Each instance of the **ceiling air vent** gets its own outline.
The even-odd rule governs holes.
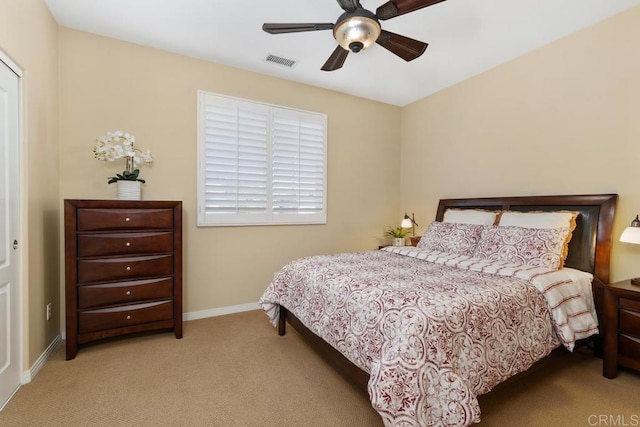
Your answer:
[[[266,58],[266,62],[268,62],[291,68],[296,64],[295,60],[285,58],[274,55],[269,54]]]

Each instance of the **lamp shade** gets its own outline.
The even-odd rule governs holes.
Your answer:
[[[620,241],[627,243],[640,244],[640,219],[637,214],[635,218],[631,223],[630,226],[625,229],[620,237]]]
[[[411,219],[412,218],[406,217],[402,220],[401,224],[401,228],[411,228],[413,227],[413,223]]]
[[[640,244],[640,227],[631,226],[626,228],[625,229],[620,238],[621,242],[637,244]]]

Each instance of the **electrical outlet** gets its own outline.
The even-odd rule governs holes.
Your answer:
[[[48,322],[51,318],[52,314],[52,304],[50,303],[48,303],[46,307],[46,319]]]

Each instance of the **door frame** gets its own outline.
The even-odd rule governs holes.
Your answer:
[[[17,198],[18,202],[16,224],[19,244],[17,251],[17,261],[16,265],[17,271],[17,293],[18,307],[14,307],[18,312],[18,324],[17,328],[19,348],[18,351],[18,367],[20,374],[20,386],[29,382],[25,380],[25,340],[24,275],[24,263],[25,231],[23,227],[23,215],[26,210],[26,206],[24,194],[25,185],[24,150],[24,89],[23,70],[0,48],[0,61],[18,76],[19,81],[18,88],[18,136],[17,140],[18,146],[17,154],[18,158],[18,163]],[[0,411],[4,406],[11,398],[5,402],[0,402]]]

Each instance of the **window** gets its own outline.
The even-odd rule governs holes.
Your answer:
[[[314,113],[265,104],[198,91],[198,226],[260,225],[271,224],[326,224],[326,136],[327,118],[325,114]]]

